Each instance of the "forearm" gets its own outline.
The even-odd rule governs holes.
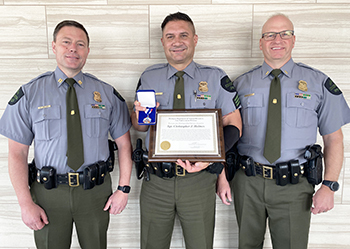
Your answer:
[[[22,206],[33,203],[28,184],[28,156],[29,146],[24,145],[16,142],[12,140],[9,140],[9,152],[8,161],[9,175],[14,189],[18,199],[19,205]]]
[[[328,135],[323,136],[324,146],[324,160],[325,166],[324,179],[327,180],[333,181],[337,181],[342,167],[343,159],[344,148],[343,141],[343,134],[340,128],[339,130],[335,132]]]
[[[126,185],[130,185],[130,180],[132,169],[132,160],[131,158],[132,148],[130,140],[130,133],[129,131],[126,133],[121,137],[115,140],[117,144],[118,148],[118,153],[119,173],[119,185],[123,186]]]

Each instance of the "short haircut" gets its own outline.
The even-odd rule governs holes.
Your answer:
[[[180,12],[175,12],[177,13],[170,14],[164,19],[161,25],[161,27],[162,31],[163,31],[167,23],[171,21],[181,21],[179,20],[185,21],[191,24],[191,25],[193,29],[193,33],[195,34],[195,29],[194,24],[192,20],[187,14]]]
[[[83,25],[76,21],[72,20],[65,20],[61,22],[55,27],[55,29],[53,35],[53,41],[56,42],[56,38],[58,33],[63,27],[68,26],[72,26],[80,29],[83,30],[87,37],[88,45],[89,46],[90,39],[89,38],[88,32],[86,30]]]

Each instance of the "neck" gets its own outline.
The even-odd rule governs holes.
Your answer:
[[[267,61],[265,58],[265,62],[273,69],[279,69],[285,65],[291,58],[287,59],[289,60],[283,61]]]
[[[179,64],[174,64],[169,62],[169,64],[173,67],[178,71],[183,71],[192,61],[192,59],[189,63]]]

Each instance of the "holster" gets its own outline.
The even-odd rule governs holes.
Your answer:
[[[34,181],[36,181],[37,171],[35,164],[35,160],[33,159],[31,163],[28,164],[28,183],[29,187],[31,186]]]
[[[136,143],[136,149],[133,151],[132,156],[132,160],[134,161],[136,170],[136,175],[137,179],[141,179],[143,177],[145,169],[145,163],[143,159],[144,155],[144,151],[142,148],[142,140],[139,138]]]
[[[314,185],[318,185],[322,182],[323,166],[322,161],[323,155],[321,146],[317,144],[307,146],[306,149],[304,156],[308,161],[307,168],[306,166],[305,173],[306,175],[309,183]]]
[[[231,181],[233,179],[236,172],[239,168],[239,155],[235,146],[234,145],[231,149],[226,152],[226,163],[224,164],[225,168],[225,172],[227,180],[227,181]]]

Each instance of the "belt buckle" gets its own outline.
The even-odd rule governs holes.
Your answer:
[[[263,168],[263,172],[261,173],[263,173],[263,177],[267,179],[273,179],[273,168],[268,166],[263,165],[262,168]],[[270,174],[270,176],[268,176],[268,171]]]
[[[68,173],[68,182],[70,187],[76,187],[80,185],[79,180],[79,173]]]
[[[184,167],[183,169],[179,164],[175,164],[175,174],[178,176],[185,176],[186,173]],[[182,168],[182,173],[181,174],[181,170]],[[180,171],[179,169],[180,167]]]

